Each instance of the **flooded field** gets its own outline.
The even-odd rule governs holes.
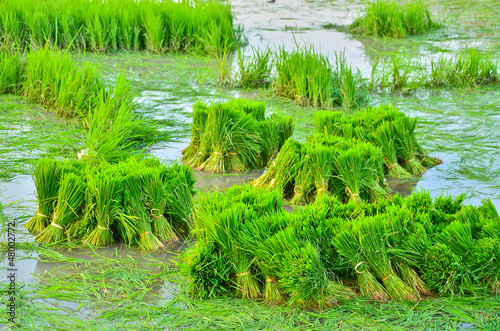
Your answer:
[[[72,158],[85,147],[86,131],[82,122],[55,117],[52,112],[22,97],[0,94],[0,200],[5,216],[3,238],[7,221],[16,221],[18,300],[23,323],[18,329],[102,330],[183,329],[330,329],[335,326],[341,329],[379,329],[500,330],[499,298],[493,297],[430,298],[417,304],[392,302],[380,305],[360,298],[325,311],[310,311],[292,307],[267,306],[251,300],[221,299],[203,301],[192,299],[181,291],[185,280],[179,271],[183,264],[177,254],[195,243],[180,244],[170,250],[147,253],[118,244],[99,249],[69,244],[63,247],[39,246],[23,225],[38,210],[30,167],[40,157]],[[483,0],[465,1],[426,1],[439,20],[445,22],[444,27],[421,36],[399,39],[354,36],[346,29],[364,9],[364,2],[355,0],[325,1],[296,0],[268,2],[264,0],[233,0],[231,4],[236,23],[242,26],[247,50],[284,47],[292,51],[296,46],[313,45],[334,62],[335,54],[344,54],[348,64],[359,71],[368,84],[372,74],[372,65],[379,60],[383,63],[401,49],[427,63],[444,53],[452,55],[466,47],[487,51],[498,59],[500,48],[500,2]],[[417,137],[429,154],[439,158],[444,162],[428,170],[417,180],[389,182],[390,188],[405,197],[415,188],[429,191],[431,196],[467,194],[466,204],[478,205],[488,197],[500,211],[500,88],[498,83],[487,87],[455,88],[420,88],[408,93],[390,92],[373,89],[369,104],[373,106],[390,103],[409,116],[418,118]],[[181,159],[183,150],[190,144],[194,103],[201,101],[209,103],[243,97],[266,102],[266,114],[274,112],[293,116],[296,122],[294,137],[301,141],[314,132],[313,114],[318,109],[298,106],[294,101],[277,96],[268,88],[246,89],[219,85],[217,79],[220,64],[217,58],[186,54],[150,54],[146,51],[117,51],[109,53],[74,53],[78,60],[98,65],[102,77],[112,84],[116,74],[125,70],[134,96],[135,110],[169,137],[147,147],[147,153],[167,163]],[[219,175],[195,170],[196,192],[215,191],[250,182],[262,174],[263,168],[244,173]],[[0,256],[1,279],[8,268],[7,254],[4,250]]]

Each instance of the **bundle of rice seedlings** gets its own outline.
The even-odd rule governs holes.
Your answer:
[[[380,218],[367,218],[357,223],[359,224],[360,244],[363,255],[366,261],[377,276],[382,282],[390,297],[395,300],[409,300],[415,302],[418,300],[418,294],[401,280],[394,271],[391,265],[391,262],[387,254],[386,245],[384,240],[385,234],[383,223]]]
[[[142,181],[139,173],[131,173],[123,179],[123,190],[125,206],[125,214],[134,220],[137,231],[139,246],[143,249],[147,251],[166,248],[163,244],[156,236],[153,232],[152,225],[153,222],[145,207],[145,196],[143,190]],[[169,236],[168,239],[172,239],[169,233],[162,232],[165,228],[160,227],[160,235]]]
[[[296,179],[295,177],[294,195],[290,202],[294,205],[305,204],[313,202],[313,196],[315,189],[313,178],[313,162],[308,152],[302,156],[302,161],[301,159],[302,166],[298,173]]]
[[[342,112],[338,111],[318,111],[313,114],[314,119],[315,123],[316,132],[335,136],[342,135],[342,128],[346,122],[346,118]]]
[[[376,279],[371,272],[360,250],[361,245],[360,243],[361,237],[357,226],[353,228],[346,228],[336,235],[334,240],[335,246],[339,253],[349,261],[349,263],[356,273],[357,282],[361,296],[379,301],[388,301],[389,297],[383,286]]]
[[[329,183],[333,174],[335,166],[335,158],[337,157],[338,153],[334,148],[330,147],[318,146],[317,148],[309,150],[311,159],[311,163],[312,175],[314,179],[314,184],[316,188],[316,198],[317,198],[323,195],[328,195],[330,190]]]
[[[264,117],[261,104],[248,104],[240,102],[230,102],[225,104],[213,104],[205,111],[201,106],[195,115],[201,117],[195,121],[197,127],[193,131],[192,148],[186,149],[182,161],[190,165],[198,165],[200,170],[222,173],[229,171],[244,171],[255,166],[262,151],[262,139],[258,133],[258,118]],[[202,120],[207,121],[202,125],[198,124]]]
[[[183,157],[183,162],[192,167],[198,167],[208,156],[208,151],[201,150],[202,138],[202,134],[204,133],[209,111],[208,112],[209,107],[201,101],[199,101],[194,104],[193,109],[193,120],[191,138],[191,143],[182,151]]]
[[[470,285],[474,283],[469,272],[462,262],[460,257],[453,253],[449,247],[442,243],[436,243],[427,250],[425,257],[424,263],[421,269],[422,273],[422,278],[430,289],[439,293],[440,294],[463,294],[465,290],[470,289]]]
[[[404,117],[394,122],[394,130],[396,134],[396,145],[399,154],[403,160],[405,169],[410,173],[414,175],[419,175],[426,171],[425,169],[417,158],[414,144],[414,140],[413,136],[416,125],[417,120],[406,117]]]
[[[398,178],[410,178],[413,176],[400,165],[399,166],[398,160],[398,156],[396,146],[396,137],[393,126],[389,122],[385,122],[385,123],[379,126],[372,136],[372,141],[381,147],[384,157],[384,163],[387,169],[387,173],[389,177]]]
[[[421,34],[440,26],[431,19],[430,10],[420,1],[416,1],[405,5],[401,5],[394,1],[378,0],[369,4],[366,9],[366,13],[362,16],[356,19],[349,27],[349,31],[356,33],[367,35],[397,38],[403,38],[408,35]]]
[[[46,243],[52,243],[64,240],[64,235],[67,227],[78,220],[81,215],[81,209],[85,196],[85,183],[79,176],[71,173],[67,173],[63,177],[59,186],[59,190],[57,198],[57,203],[52,216],[52,222],[40,234],[35,237],[35,241]]]
[[[269,185],[270,188],[276,188],[284,195],[291,193],[293,189],[295,179],[301,167],[303,145],[298,142],[290,138],[285,142],[276,159],[276,168],[274,176]]]
[[[183,259],[182,267],[188,276],[189,281],[187,287],[187,292],[194,297],[202,299],[212,299],[226,295],[231,295],[231,287],[229,286],[232,275],[233,267],[228,259],[228,255],[219,250],[214,242],[202,240],[198,240],[194,247],[186,252]]]
[[[113,223],[118,219],[121,211],[122,191],[121,187],[122,183],[120,179],[115,177],[112,173],[98,172],[89,175],[88,182],[88,191],[92,199],[91,212],[91,216],[96,224],[94,229],[84,237],[84,242],[94,246],[104,246],[113,243],[114,240],[112,230]]]
[[[335,160],[335,167],[338,178],[345,188],[344,194],[347,195],[347,202],[353,201],[357,203],[362,203],[360,193],[368,186],[367,179],[374,176],[374,169],[367,167],[363,153],[358,149],[350,149],[337,156]]]
[[[478,278],[482,279],[484,283],[488,285],[492,292],[496,294],[500,294],[500,241],[495,238],[485,237],[476,241],[468,259],[470,267],[472,268],[474,273],[478,275]]]
[[[282,116],[272,113],[270,117],[258,123],[260,136],[262,140],[262,151],[260,156],[257,161],[257,165],[260,167],[264,167],[271,161],[275,159],[279,151],[287,139],[293,134],[294,126],[293,116]]]
[[[166,204],[165,209],[165,213],[170,217],[171,221],[183,226],[187,226],[190,222],[190,216],[192,212],[195,179],[192,170],[186,166],[175,162],[170,165],[163,179],[165,188],[164,188]]]
[[[418,266],[422,258],[424,249],[416,249],[409,244],[407,238],[411,236],[415,232],[415,227],[412,212],[406,207],[391,206],[386,209],[384,225],[386,234],[385,237],[387,248],[387,253],[392,262],[393,267],[395,268],[398,274],[405,283],[416,292],[427,296],[431,295],[424,282],[411,266]]]
[[[24,226],[31,232],[40,232],[47,227],[50,223],[56,203],[59,189],[60,181],[62,174],[62,169],[58,161],[49,159],[40,159],[31,171],[35,186],[38,205],[36,213]]]
[[[143,174],[143,185],[145,193],[146,203],[149,209],[152,222],[152,230],[154,235],[167,247],[178,241],[178,238],[171,224],[164,216],[167,205],[167,195],[166,188],[161,177],[160,171],[155,170]]]

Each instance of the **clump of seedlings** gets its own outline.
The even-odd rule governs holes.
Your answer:
[[[193,235],[198,242],[184,254],[183,269],[189,279],[187,292],[199,298],[214,298],[222,296],[233,296],[264,300],[268,303],[324,307],[350,297],[357,291],[361,297],[379,301],[418,301],[420,297],[435,294],[496,293],[499,288],[500,274],[498,262],[500,247],[498,226],[500,218],[490,200],[485,200],[480,207],[463,206],[464,194],[455,198],[443,195],[433,199],[426,191],[416,192],[404,199],[398,195],[377,202],[351,201],[345,204],[335,196],[322,195],[315,203],[290,213],[284,211],[280,203],[281,195],[277,192],[244,186],[230,188],[225,194],[209,193],[201,196],[199,206],[194,210]]]
[[[282,46],[276,56],[277,81],[273,85],[277,94],[294,100],[300,105],[307,105],[330,108],[338,106],[348,109],[353,108],[358,108],[366,104],[368,100],[368,92],[359,73],[354,72],[347,64],[344,55],[336,55],[336,60],[333,66],[327,58],[312,47],[306,48],[298,48],[293,51],[288,51]]]
[[[201,103],[196,103],[193,109],[193,121],[191,143],[183,152],[182,160],[186,165],[211,172],[222,173],[230,171],[243,171],[257,167],[264,167],[275,158],[285,141],[293,134],[294,124],[292,117],[275,114],[265,117],[265,104],[242,99],[237,99],[231,102],[208,105]]]
[[[59,161],[48,159],[40,159],[33,169],[33,175],[38,203],[37,214],[25,225],[30,231],[37,233],[35,240],[43,243],[84,242],[94,246],[104,246],[118,241],[129,246],[138,246],[146,251],[167,247],[178,241],[178,233],[187,227],[191,211],[194,180],[193,174],[187,167],[176,164],[167,166],[152,158],[141,159],[129,158],[128,160],[113,164],[104,161],[96,165],[81,161]]]
[[[314,114],[317,133],[309,137],[304,144],[290,138],[283,146],[275,161],[268,165],[267,171],[253,182],[253,186],[262,186],[271,189],[277,189],[284,195],[293,195],[291,202],[295,204],[311,203],[323,195],[333,195],[345,202],[377,201],[387,197],[389,192],[385,177],[401,178],[402,179],[420,175],[425,171],[425,167],[435,166],[441,162],[439,159],[430,157],[420,145],[415,136],[416,119],[409,118],[395,108],[387,105],[378,107],[366,108],[348,117],[341,112],[319,111]]]
[[[348,27],[349,31],[356,34],[360,34],[378,37],[404,38],[410,35],[415,35],[422,34],[430,30],[438,28],[440,25],[433,21],[430,11],[422,1],[416,1],[403,5],[391,0],[378,0],[367,4],[366,13],[357,19]]]
[[[186,51],[214,55],[219,54],[224,47],[235,44],[241,32],[233,26],[233,18],[229,4],[210,1],[161,1],[147,0],[143,1],[125,0],[98,1],[82,0],[44,1],[35,2],[27,0],[16,1],[6,0],[0,4],[0,39],[5,43],[15,45],[24,49],[31,48],[36,49],[48,45],[80,51],[104,52],[124,49],[137,51],[145,49],[154,53],[177,52]]]
[[[388,62],[384,62],[385,66],[380,66],[380,61],[375,62],[372,69],[372,82],[383,89],[387,88],[392,92],[398,91],[404,93],[423,87],[473,87],[498,83],[500,79],[498,68],[498,60],[487,52],[466,48],[451,56],[443,54],[436,60],[431,61],[430,66],[418,58],[413,57],[403,52],[395,55],[391,56]]]

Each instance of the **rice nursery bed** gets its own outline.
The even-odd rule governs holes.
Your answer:
[[[6,0],[0,4],[0,150],[0,205],[2,273],[8,269],[7,224],[16,222],[16,317],[13,325],[2,309],[0,325],[22,330],[63,330],[238,329],[321,330],[342,329],[427,330],[500,329],[500,244],[498,136],[498,60],[495,53],[500,41],[496,33],[498,4],[474,0],[474,6],[463,1],[405,2],[378,1],[370,3],[290,0],[273,2],[125,1],[46,0],[38,2]],[[2,293],[7,293],[8,284],[1,282]]]

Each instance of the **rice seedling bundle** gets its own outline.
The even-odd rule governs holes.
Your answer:
[[[498,222],[496,210],[485,200],[480,208],[460,206],[461,197],[455,199],[447,197],[430,198],[426,192],[416,192],[414,197],[402,198],[398,196],[380,201],[344,204],[335,196],[322,196],[311,205],[289,214],[276,207],[262,208],[262,201],[279,201],[279,194],[257,187],[245,186],[228,190],[227,194],[213,193],[201,196],[199,205],[194,214],[193,234],[197,240],[195,247],[185,253],[186,271],[190,278],[189,293],[197,297],[206,298],[224,295],[253,298],[262,296],[269,303],[321,306],[353,294],[341,284],[351,283],[363,297],[381,301],[394,300],[418,301],[419,295],[442,294],[489,293],[498,291]],[[432,222],[434,210],[438,210],[452,220],[443,230],[442,224]],[[475,225],[479,231],[472,232],[472,213],[482,220]]]
[[[49,159],[40,159],[32,169],[32,175],[35,185],[38,207],[34,216],[26,223],[25,227],[32,232],[40,232],[46,228],[50,224],[54,209],[59,189],[59,186],[62,173],[62,169],[61,165],[58,161]]]
[[[119,49],[136,50],[145,49],[154,53],[190,51],[203,54],[218,55],[224,47],[234,47],[239,38],[240,30],[233,26],[233,18],[229,4],[216,2],[193,1],[165,1],[161,2],[150,0],[141,1],[127,0],[123,1],[113,0],[109,1],[65,0],[61,1],[47,0],[35,2],[24,0],[18,1],[8,0],[2,2],[0,9],[0,38],[9,45],[16,45],[22,48],[39,48],[48,45],[80,51],[105,52]]]
[[[22,92],[28,99],[56,109],[58,115],[69,117],[82,117],[87,113],[89,109],[96,106],[98,97],[103,94],[108,96],[104,85],[100,78],[96,67],[86,63],[82,66],[77,65],[73,58],[68,52],[59,50],[46,46],[36,51],[28,52],[25,60]]]
[[[431,19],[431,15],[429,9],[420,1],[416,1],[405,5],[401,5],[394,1],[388,0],[379,0],[367,4],[366,13],[357,19],[349,26],[349,32],[371,36],[376,36],[398,38],[404,38],[408,35],[422,34],[428,31],[439,27],[439,25]]]
[[[343,137],[347,139],[355,137],[360,140],[367,140],[381,148],[384,164],[386,168],[385,172],[389,177],[402,178],[408,178],[412,175],[418,175],[425,172],[424,165],[429,167],[437,165],[441,162],[438,158],[430,157],[418,142],[415,135],[416,119],[409,118],[395,108],[387,105],[376,107],[366,108],[348,117],[339,112],[320,112],[314,113],[316,132]],[[381,175],[379,180],[383,180]]]
[[[241,87],[258,87],[268,85],[270,82],[273,58],[274,54],[271,49],[267,47],[265,50],[260,50],[252,47],[252,56],[248,57],[245,56],[245,51],[238,47],[237,58],[239,77],[238,82]]]
[[[40,160],[33,170],[39,205],[37,213],[25,226],[32,232],[42,232],[34,239],[39,242],[48,243],[65,241],[84,242],[96,246],[104,246],[116,241],[132,246],[137,245],[146,251],[170,246],[178,240],[177,231],[183,231],[189,225],[191,212],[194,180],[192,172],[187,167],[177,164],[165,166],[155,159],[131,159],[114,164],[103,162],[98,165],[90,165],[82,161],[58,161],[47,159]]]
[[[209,106],[199,103],[194,106],[193,115],[192,139],[190,145],[184,150],[182,161],[187,165],[212,172],[224,173],[230,171],[244,171],[254,167],[264,166],[275,157],[286,139],[292,134],[294,125],[292,117],[284,117],[274,114],[265,119],[265,104],[242,99],[238,99],[231,102],[220,104],[213,104]]]
[[[0,50],[0,94],[4,94],[11,93],[13,94],[18,93],[21,87],[23,72],[23,66],[20,54],[16,52],[10,51],[4,51]]]
[[[64,240],[65,234],[67,227],[77,221],[81,211],[85,196],[85,192],[86,184],[81,177],[73,173],[66,173],[61,180],[57,197],[57,203],[52,216],[52,221],[41,233],[36,236],[35,240],[39,242],[48,243],[59,242]]]
[[[347,109],[360,107],[366,103],[368,95],[359,73],[353,73],[351,68],[347,66],[345,56],[337,54],[335,66],[332,65],[328,59],[311,46],[308,48],[298,48],[293,51],[287,51],[284,47],[280,48],[276,57],[276,64],[277,78],[274,84],[274,88],[277,94],[294,100],[300,105],[309,105],[320,108],[321,107],[331,108],[336,106],[340,106]]]

